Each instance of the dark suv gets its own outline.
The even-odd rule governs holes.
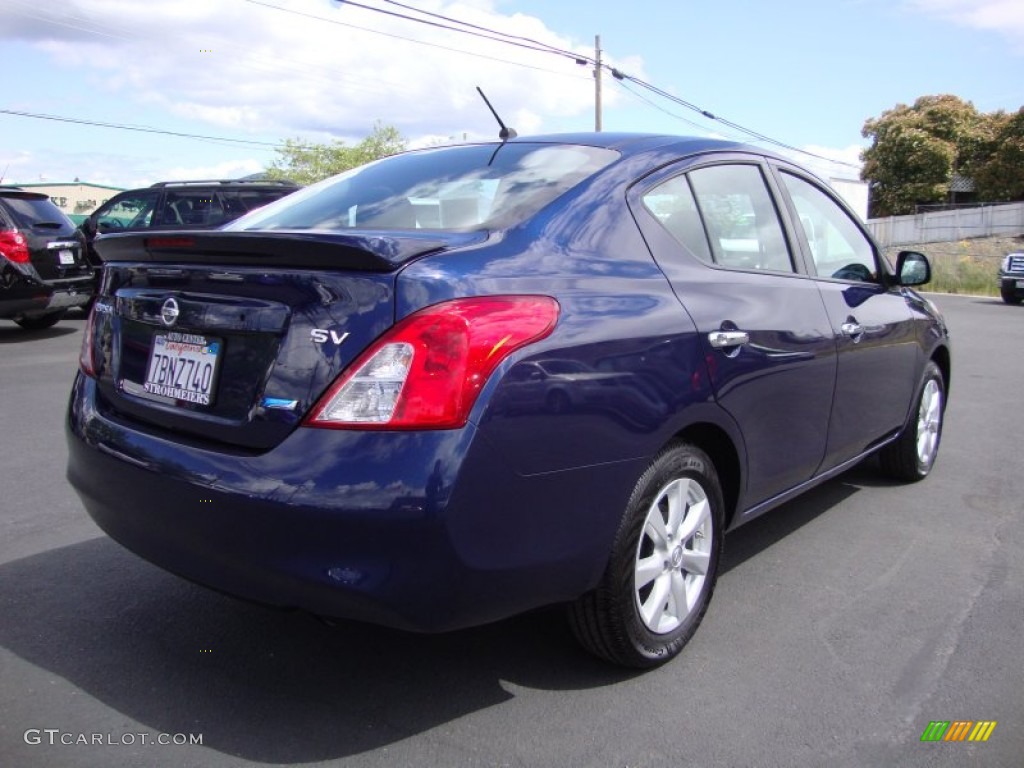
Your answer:
[[[0,317],[13,319],[18,325],[31,330],[47,328],[58,322],[69,307],[86,306],[93,294],[94,268],[87,262],[84,236],[46,195],[10,186],[0,186]]]
[[[171,228],[215,228],[244,214],[287,195],[300,187],[290,180],[247,179],[215,180],[158,182],[150,187],[125,191],[113,197],[91,214],[81,226],[89,244],[89,257],[97,267],[102,262],[91,244],[98,234],[154,228],[166,229]]]
[[[1003,301],[1009,304],[1019,304],[1024,298],[1024,252],[1016,252],[1007,255],[1002,261],[999,272],[1000,293]]]

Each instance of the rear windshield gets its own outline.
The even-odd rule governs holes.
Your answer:
[[[71,221],[50,201],[48,197],[29,194],[23,195],[10,195],[4,194],[3,198],[13,217],[15,225],[20,229],[45,230],[54,234],[69,234],[74,231],[75,227]]]
[[[449,147],[405,153],[377,161],[308,187],[226,226],[231,230],[315,229],[340,230],[351,228],[380,229],[449,229],[464,230],[504,227],[524,220],[575,185],[615,160],[619,154],[613,150],[575,145],[512,143]]]

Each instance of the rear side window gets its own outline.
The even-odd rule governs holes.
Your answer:
[[[470,145],[412,152],[386,158],[313,185],[232,223],[228,229],[317,229],[342,230],[354,227],[372,229],[472,229],[509,226],[524,219],[619,157],[614,150],[574,145],[510,143],[499,145]]]
[[[760,168],[754,165],[735,164],[710,166],[690,172],[689,177],[699,209],[707,230],[714,263],[727,267],[782,272],[793,272],[793,264],[778,215]]]
[[[218,193],[209,189],[194,189],[196,190],[167,191],[162,205],[154,218],[153,226],[213,227],[225,222],[225,213],[223,204]]]
[[[293,192],[295,188],[283,188],[281,189],[234,189],[221,191],[221,198],[224,206],[225,214],[228,219],[233,219],[271,203]]]
[[[661,184],[643,196],[644,206],[656,217],[675,239],[695,256],[705,262],[712,262],[712,257],[706,233],[691,188],[685,176],[677,176]]]
[[[60,235],[71,234],[75,228],[72,222],[46,196],[28,195],[4,195],[3,199],[16,227],[25,230],[41,230]]]

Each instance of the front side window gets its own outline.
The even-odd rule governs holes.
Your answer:
[[[689,175],[695,198],[707,230],[714,262],[726,267],[783,272],[793,272],[793,265],[778,215],[760,168],[754,165],[736,164],[710,166],[692,171]]]
[[[797,211],[801,230],[819,276],[838,279],[865,282],[877,282],[878,276],[874,250],[868,239],[850,217],[839,205],[820,189],[802,178],[784,172],[780,175]]]
[[[124,229],[132,229],[150,226],[153,213],[159,193],[152,189],[129,194],[100,209],[96,215],[96,221],[99,232],[114,232]]]
[[[619,154],[613,150],[577,145],[511,143],[499,145],[468,145],[405,153],[373,162],[306,188],[231,223],[228,230],[277,230],[312,229],[343,230],[349,228],[384,229],[473,229],[508,226],[525,220],[557,197],[615,160]]]

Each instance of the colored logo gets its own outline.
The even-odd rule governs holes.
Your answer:
[[[978,742],[984,742],[988,740],[997,725],[997,721],[931,721],[925,729],[920,738],[922,742],[954,741],[959,742],[965,741]]]

